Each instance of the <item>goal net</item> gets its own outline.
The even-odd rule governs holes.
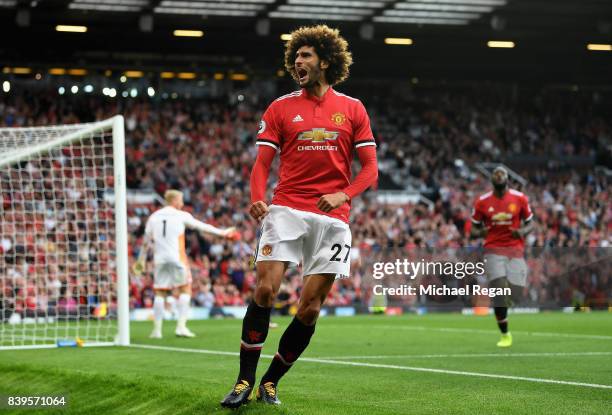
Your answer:
[[[20,348],[53,347],[60,345],[129,345],[129,319],[127,265],[127,238],[124,136],[123,116],[116,116],[97,123],[28,128],[0,128],[0,348]]]

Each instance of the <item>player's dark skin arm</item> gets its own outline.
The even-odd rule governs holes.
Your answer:
[[[520,228],[511,230],[512,237],[518,239],[523,238],[535,229],[535,225],[531,219],[530,221],[526,222],[524,226]],[[487,236],[488,232],[487,228],[482,225],[474,224],[473,225],[470,232],[470,238],[475,239]]]
[[[488,233],[488,229],[483,225],[472,222],[472,226],[470,232],[470,237],[473,239],[482,238],[486,237]]]
[[[518,239],[523,238],[535,229],[535,225],[533,222],[533,220],[529,220],[521,227],[517,229],[512,229],[511,231],[513,239],[514,238]]]

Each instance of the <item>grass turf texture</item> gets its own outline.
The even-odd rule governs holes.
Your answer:
[[[513,348],[501,350],[495,346],[498,339],[494,317],[463,316],[454,314],[396,317],[370,316],[321,318],[310,346],[303,356],[346,361],[549,379],[605,385],[612,385],[612,313],[565,314],[543,313],[535,315],[511,315],[509,320],[514,339]],[[69,407],[62,410],[15,410],[0,409],[0,413],[90,414],[94,413],[135,414],[227,414],[233,412],[221,408],[219,402],[233,384],[238,368],[238,356],[193,353],[135,348],[101,347],[0,351],[0,394],[25,396],[69,394]],[[254,402],[232,413],[245,414],[515,414],[612,414],[612,390],[579,386],[374,367],[351,366],[316,362],[299,361],[280,383],[279,396],[283,403],[278,409]],[[192,339],[174,338],[174,322],[165,322],[163,340],[149,340],[151,323],[132,323],[132,343],[189,349],[202,349],[238,353],[241,320],[190,321],[189,326],[199,337]],[[281,334],[289,322],[289,318],[273,318],[281,327],[270,331],[263,353],[270,356],[275,352]],[[525,356],[476,356],[430,357],[436,354],[529,354]],[[271,360],[262,357],[258,371],[260,377]],[[540,355],[544,353],[579,353],[599,352],[591,355]]]

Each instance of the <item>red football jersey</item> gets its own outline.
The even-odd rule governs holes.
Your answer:
[[[524,247],[524,240],[511,237],[511,230],[520,228],[521,224],[521,220],[530,220],[533,215],[526,195],[513,189],[509,189],[501,199],[495,196],[492,191],[483,195],[475,202],[471,220],[477,224],[482,224],[488,229],[488,233],[485,239],[485,248],[521,248],[521,254]]]
[[[349,185],[352,176],[351,167],[354,149],[363,146],[376,146],[371,129],[369,117],[363,105],[359,100],[340,93],[330,87],[321,99],[311,95],[304,89],[283,96],[275,100],[264,113],[257,136],[257,145],[269,145],[280,151],[279,182],[275,189],[272,203],[314,213],[327,215],[348,222],[351,201],[328,213],[324,213],[315,206],[321,196],[341,191]]]

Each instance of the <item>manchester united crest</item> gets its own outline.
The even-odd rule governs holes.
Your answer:
[[[337,112],[339,113],[334,113],[331,118],[332,122],[334,122],[335,125],[340,126],[345,122],[346,118],[346,117],[343,113]]]
[[[508,210],[512,213],[516,213],[517,209],[517,205],[513,203],[510,203],[508,207]]]
[[[270,245],[264,245],[261,252],[263,256],[269,256],[272,252],[272,246]]]

